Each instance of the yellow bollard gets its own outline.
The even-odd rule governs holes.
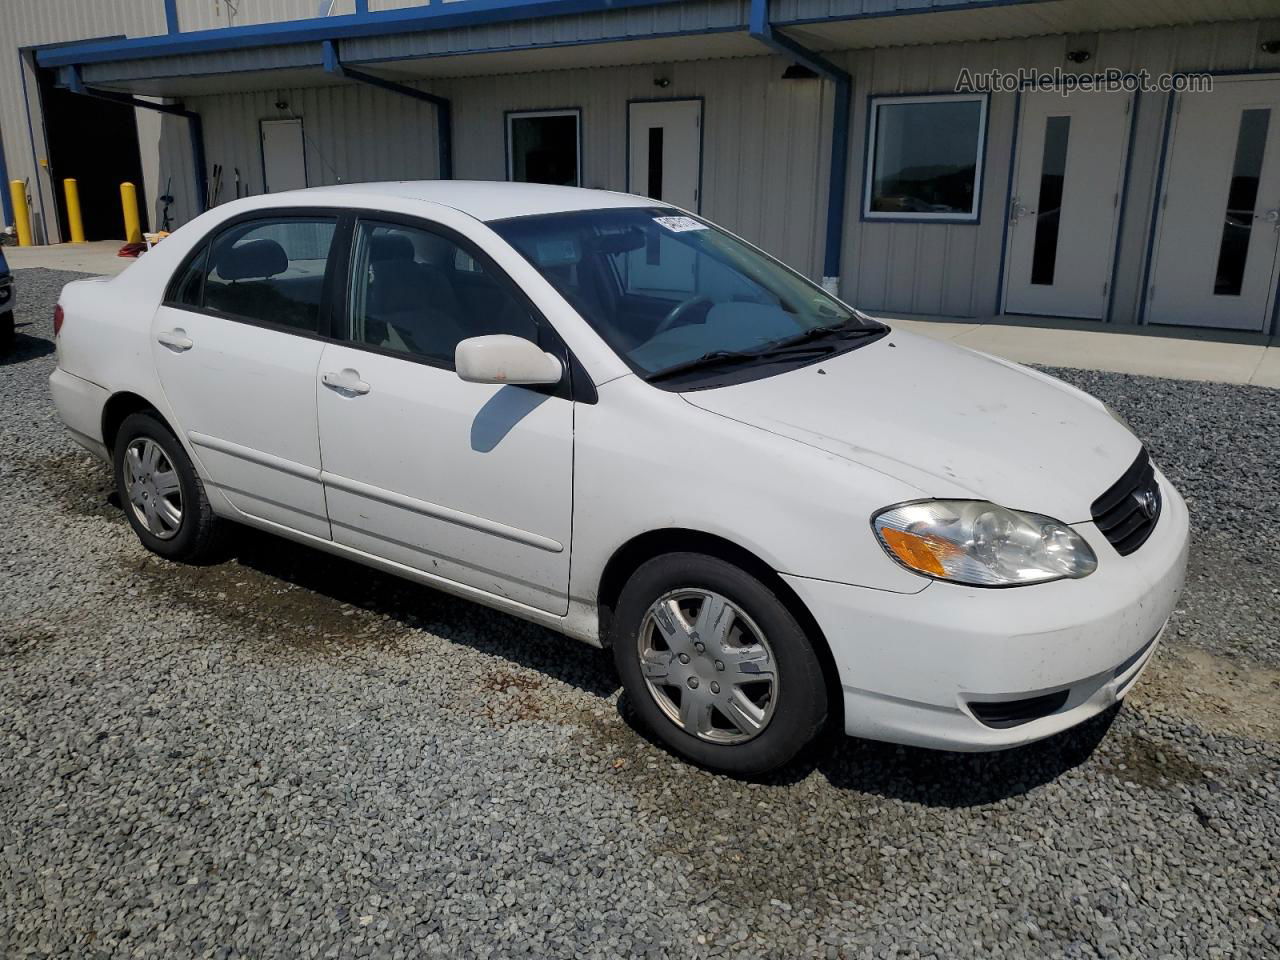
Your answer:
[[[64,182],[67,215],[70,233],[70,243],[86,243],[85,237],[77,181],[72,178],[66,178]]]
[[[120,187],[121,198],[124,218],[125,237],[126,243],[143,243],[143,238],[140,223],[136,186],[130,182],[123,182]]]
[[[33,238],[24,180],[11,180],[10,187],[14,220],[14,224],[20,246],[33,246]]]

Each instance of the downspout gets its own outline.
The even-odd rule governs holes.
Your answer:
[[[453,179],[452,119],[451,100],[351,68],[342,63],[336,42],[327,40],[323,44],[323,63],[325,71],[333,75],[346,78],[397,94],[433,104],[436,108],[438,156],[438,173],[440,179]]]
[[[141,109],[147,109],[184,118],[188,124],[195,179],[195,191],[197,214],[206,211],[206,187],[207,171],[205,157],[202,118],[198,113],[186,109],[180,104],[160,104],[125,94],[88,87],[84,84],[79,66],[73,66],[64,69],[61,76],[67,89],[74,93],[123,104]]]
[[[749,34],[776,53],[811,70],[834,83],[834,97],[825,245],[822,287],[835,296],[839,293],[847,183],[852,94],[852,80],[847,72],[789,37],[774,30],[768,18],[768,0],[751,0]]]

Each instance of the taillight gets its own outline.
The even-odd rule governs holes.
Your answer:
[[[53,318],[53,325],[54,337],[58,336],[63,325],[64,319],[64,311],[60,304],[55,306]]]

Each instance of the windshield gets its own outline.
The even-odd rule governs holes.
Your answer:
[[[716,384],[752,379],[851,348],[888,328],[839,303],[816,285],[722,230],[670,208],[622,208],[520,217],[488,224],[514,247],[564,296],[636,372],[654,382],[704,385],[710,373]]]

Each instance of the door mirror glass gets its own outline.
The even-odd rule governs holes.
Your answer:
[[[529,340],[512,335],[496,334],[465,339],[458,343],[455,356],[455,369],[461,379],[469,382],[495,384],[556,384],[562,379],[564,370],[561,361]]]

